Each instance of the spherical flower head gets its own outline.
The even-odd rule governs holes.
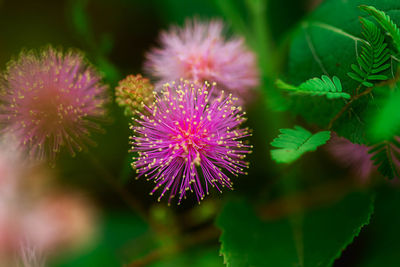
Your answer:
[[[223,32],[224,26],[222,21],[216,20],[208,22],[200,22],[196,20],[188,20],[183,28],[175,27],[171,28],[168,32],[163,32],[160,39],[161,43],[161,48],[155,48],[148,53],[145,67],[149,74],[153,75],[159,81],[156,87],[161,88],[164,83],[182,78],[193,81],[202,81],[217,82],[220,88],[229,92],[238,97],[240,102],[249,97],[249,90],[259,85],[259,77],[255,55],[245,46],[243,38],[235,37],[228,39],[223,36]]]
[[[336,160],[344,166],[349,168],[351,172],[361,179],[361,181],[366,182],[368,178],[376,168],[375,168],[372,160],[371,159],[373,155],[367,152],[371,149],[367,145],[355,144],[343,137],[339,137],[335,134],[333,134],[331,140],[328,142],[327,147],[328,151],[333,155]]]
[[[149,106],[153,99],[154,86],[150,83],[149,79],[143,77],[139,74],[137,75],[128,75],[125,79],[121,80],[115,90],[116,100],[117,104],[125,109],[125,115],[132,116],[137,111],[141,111],[143,106],[142,103]]]
[[[169,203],[178,193],[179,197],[178,204],[185,198],[188,191],[194,192],[199,203],[208,194],[210,186],[215,187],[221,192],[221,187],[233,188],[228,173],[235,175],[244,174],[248,164],[244,159],[246,154],[250,153],[251,146],[244,143],[243,138],[249,136],[248,128],[240,128],[241,124],[246,120],[241,108],[235,105],[236,98],[231,95],[225,97],[222,90],[219,98],[212,101],[209,100],[209,96],[216,87],[205,82],[203,86],[182,80],[177,83],[165,84],[161,94],[150,107],[145,107],[145,111],[136,122],[136,126],[131,127],[135,133],[132,138],[132,151],[138,152],[138,157],[134,159],[133,165],[138,174],[138,178],[144,176],[157,184],[150,194],[163,187],[159,200],[170,190]]]
[[[105,95],[106,87],[100,82],[101,78],[90,65],[86,62],[81,54],[73,51],[63,52],[49,47],[40,52],[31,51],[27,52],[22,52],[16,60],[10,62],[0,84],[0,103],[0,122],[3,126],[3,131],[14,134],[19,140],[20,145],[26,149],[33,156],[40,159],[45,158],[53,159],[62,146],[67,147],[73,154],[85,147],[85,142],[90,141],[88,137],[90,129],[98,129],[97,120],[104,115],[103,105],[106,99]]]

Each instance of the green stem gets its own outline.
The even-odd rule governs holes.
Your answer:
[[[266,16],[268,9],[268,0],[246,0],[247,6],[251,13],[251,17],[253,18],[252,24],[253,32],[255,40],[254,39],[255,48],[258,54],[259,58],[259,65],[263,73],[262,73],[264,77],[274,77],[276,70],[275,66],[276,66],[274,58],[275,58],[274,53],[273,43],[270,31],[270,27]]]
[[[234,4],[232,1],[220,0],[216,0],[217,5],[225,16],[225,17],[229,19],[230,22],[233,29],[239,33],[245,36],[247,40],[250,40],[252,36],[250,36],[249,32],[248,32],[246,24],[238,9]]]

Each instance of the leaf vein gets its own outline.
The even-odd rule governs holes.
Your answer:
[[[329,74],[323,64],[321,60],[316,52],[315,48],[312,42],[310,35],[307,30],[308,26],[309,27],[307,23],[304,23],[302,24],[306,39],[306,40],[311,52],[314,59],[317,63],[325,75],[329,76]]]

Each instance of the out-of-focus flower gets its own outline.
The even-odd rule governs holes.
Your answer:
[[[19,258],[20,256],[20,260],[22,263],[22,265],[18,265],[18,267],[46,267],[45,260],[35,247],[33,247],[28,243],[26,243],[21,245]]]
[[[38,53],[34,51],[22,52],[16,60],[10,62],[6,71],[0,83],[0,122],[3,126],[3,132],[14,134],[19,140],[20,146],[24,147],[33,156],[40,159],[45,158],[53,159],[62,146],[66,146],[72,154],[82,149],[89,140],[89,129],[99,129],[99,125],[94,121],[104,115],[104,110],[102,106],[106,99],[105,94],[106,86],[100,83],[101,77],[89,66],[80,53],[70,51],[66,53],[49,47]]]
[[[372,155],[368,153],[370,147],[363,145],[359,144],[355,144],[343,137],[339,137],[335,134],[333,134],[330,141],[328,142],[327,147],[328,151],[334,156],[336,160],[344,166],[350,168],[354,175],[355,175],[365,182],[371,174],[376,168],[373,163],[371,159]]]
[[[162,84],[182,78],[193,81],[202,81],[217,82],[219,88],[227,91],[240,98],[239,101],[244,102],[242,98],[249,98],[249,90],[257,86],[259,82],[258,72],[256,64],[255,56],[251,51],[247,49],[242,38],[237,37],[226,39],[223,35],[223,30],[224,26],[222,21],[216,20],[208,22],[200,22],[196,20],[188,20],[183,28],[174,27],[167,32],[161,33],[161,48],[155,48],[148,53],[145,67],[149,74],[158,79],[157,88],[161,88]]]
[[[118,105],[125,108],[125,115],[132,116],[137,111],[141,112],[143,107],[142,103],[146,105],[150,105],[154,98],[153,91],[154,91],[154,87],[147,78],[143,78],[139,73],[138,75],[128,75],[125,79],[121,80],[116,88],[115,93],[116,97],[116,101]]]
[[[15,256],[21,254],[21,246],[28,244],[40,255],[48,257],[66,249],[71,249],[88,241],[94,232],[94,212],[88,201],[75,193],[69,193],[57,190],[47,183],[50,172],[43,170],[44,166],[30,165],[29,161],[24,160],[12,142],[0,145],[0,244],[0,266],[12,266],[11,262],[15,262]]]
[[[26,214],[21,222],[21,230],[28,235],[30,240],[43,251],[52,252],[68,247],[83,243],[87,240],[89,234],[93,232],[92,216],[92,212],[89,208],[87,200],[81,196],[71,193],[59,193],[55,192],[42,198],[36,202],[34,207]]]
[[[248,165],[244,160],[246,154],[250,153],[251,146],[243,143],[242,138],[249,136],[248,128],[238,128],[246,120],[240,107],[235,105],[236,98],[231,95],[225,97],[223,90],[218,98],[211,102],[209,96],[215,88],[206,82],[201,86],[182,80],[177,83],[165,84],[160,97],[157,97],[154,104],[146,108],[144,113],[135,122],[139,125],[130,127],[136,132],[132,138],[132,151],[138,152],[138,157],[134,158],[133,167],[137,169],[138,177],[145,176],[148,180],[152,180],[157,184],[150,194],[153,194],[158,188],[163,187],[159,200],[170,190],[169,202],[179,193],[178,205],[185,196],[188,190],[194,192],[199,203],[209,191],[209,186],[215,187],[220,191],[220,187],[227,187],[232,189],[232,183],[226,172],[234,175],[243,174]]]

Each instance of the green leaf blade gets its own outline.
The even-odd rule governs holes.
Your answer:
[[[371,220],[371,222],[363,236],[362,242],[363,256],[356,266],[359,267],[374,267],[378,266],[393,267],[397,267],[399,264],[398,254],[400,250],[400,243],[398,242],[400,234],[400,214],[397,209],[400,205],[400,192],[398,188],[391,186],[389,187],[381,188],[377,195],[374,215]]]
[[[342,251],[348,246],[359,233],[363,227],[369,223],[374,207],[374,197],[364,193],[353,193],[334,205],[303,214],[301,217],[287,218],[276,220],[262,220],[250,209],[248,203],[240,202],[230,202],[223,209],[217,220],[217,225],[223,231],[220,238],[221,246],[221,252],[228,267],[260,266],[293,266],[324,267],[331,266],[336,258],[340,256]]]
[[[293,93],[310,95],[315,96],[326,96],[327,99],[335,99],[340,98],[349,99],[351,96],[347,93],[343,92],[343,89],[339,78],[335,76],[331,79],[327,75],[322,75],[321,79],[319,78],[312,78],[302,83],[298,86],[291,85],[286,83],[279,79],[274,83],[278,88],[292,91]]]
[[[324,131],[313,134],[301,127],[295,125],[294,129],[280,129],[281,134],[271,142],[271,146],[278,148],[271,150],[271,157],[275,162],[280,163],[290,163],[296,160],[303,154],[307,152],[315,151],[318,147],[326,143],[330,138],[330,131]]]

